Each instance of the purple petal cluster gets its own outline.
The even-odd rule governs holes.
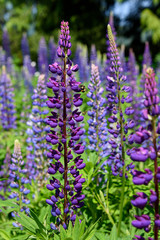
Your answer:
[[[23,211],[28,214],[29,210],[28,206],[27,206],[30,202],[27,198],[27,196],[30,192],[29,188],[28,190],[28,185],[30,182],[27,176],[27,174],[28,170],[25,168],[25,164],[23,159],[22,158],[21,149],[20,144],[18,140],[15,140],[14,151],[14,152],[11,159],[10,170],[10,174],[11,184],[10,182],[11,193],[9,197],[11,199],[15,199],[17,204],[20,206],[21,213]],[[12,216],[14,217],[18,213],[12,212]]]
[[[1,190],[0,198],[3,200],[7,199],[6,198],[6,193],[11,191],[9,186],[11,182],[11,179],[9,178],[10,170],[11,157],[10,152],[8,149],[3,163],[1,166],[0,177],[0,178],[5,179],[0,181],[0,192]]]
[[[143,56],[143,60],[142,65],[146,65],[146,67],[150,67],[152,64],[152,59],[150,51],[149,44],[148,42],[145,42],[145,47]]]
[[[119,55],[116,44],[109,25],[108,26],[108,33],[110,45],[110,69],[111,75],[106,76],[108,80],[107,91],[107,108],[111,113],[110,117],[108,118],[109,126],[108,132],[112,135],[108,142],[111,146],[111,150],[110,155],[108,159],[108,163],[112,168],[112,173],[115,175],[121,174],[119,175],[122,176],[122,169],[125,163],[124,161],[125,156],[124,149],[124,144],[126,140],[126,135],[128,132],[128,130],[133,128],[135,124],[131,117],[134,112],[133,108],[129,106],[125,108],[125,114],[129,116],[127,122],[124,117],[124,113],[122,111],[122,104],[126,103],[127,104],[132,103],[132,96],[130,95],[131,89],[132,88],[122,84],[126,78],[122,73],[123,69],[122,69]],[[129,95],[126,96],[126,91]],[[126,98],[122,93],[125,94]]]
[[[31,121],[27,124],[31,125],[31,128],[28,128],[27,132],[29,136],[27,140],[28,145],[27,150],[31,153],[27,155],[27,165],[29,169],[30,169],[29,174],[30,179],[36,179],[38,186],[38,187],[42,187],[45,183],[47,168],[47,154],[46,150],[49,146],[46,142],[46,133],[48,133],[50,129],[48,126],[46,126],[45,120],[46,116],[49,112],[47,108],[46,99],[47,99],[46,90],[45,79],[45,78],[44,74],[40,75],[38,79],[37,87],[38,88],[34,89],[34,93],[32,96],[33,103],[32,114],[30,117]]]
[[[16,119],[15,114],[14,99],[13,101],[14,94],[13,92],[14,90],[12,86],[10,76],[8,75],[7,74],[5,67],[4,68],[3,66],[2,71],[0,78],[0,105],[1,103],[0,110],[0,118],[3,129],[7,129],[5,130],[11,129],[16,127],[15,121]]]
[[[79,67],[79,77],[82,83],[83,82],[88,82],[89,78],[89,73],[90,75],[89,70],[90,68],[88,62],[88,52],[87,47],[80,44],[77,44],[74,60],[74,63],[77,63]]]
[[[49,41],[48,47],[49,51],[49,62],[53,63],[54,61],[55,63],[56,55],[56,47],[57,49],[55,42],[54,43],[54,39],[52,36]]]
[[[2,39],[2,43],[3,49],[5,52],[5,58],[7,61],[7,58],[11,56],[10,45],[9,35],[7,29],[4,29],[3,32]]]
[[[154,179],[155,192],[153,189],[150,189],[150,198],[142,192],[136,194],[131,202],[131,203],[138,208],[143,209],[147,205],[147,201],[154,209],[154,239],[158,240],[158,229],[159,227],[157,222],[159,221],[159,204],[158,169],[159,169],[157,159],[158,154],[157,139],[157,132],[159,135],[159,129],[157,126],[157,117],[160,113],[159,102],[158,90],[156,86],[155,74],[152,68],[145,68],[145,89],[144,93],[145,97],[144,102],[144,109],[142,110],[142,114],[143,118],[146,122],[146,129],[140,127],[132,136],[132,140],[137,144],[141,144],[141,146],[137,148],[132,148],[128,153],[132,161],[143,162],[147,162],[150,158],[154,163],[154,175],[151,170],[147,168],[144,172],[133,170],[133,183],[137,185],[149,185],[150,181]],[[149,215],[143,215],[141,216],[135,216],[136,220],[132,221],[132,225],[137,228],[142,229],[142,228],[147,232],[151,230],[151,223]],[[147,147],[142,146],[142,143],[144,146],[144,142],[147,142]]]
[[[77,64],[73,66],[72,62],[69,58],[71,54],[71,39],[68,22],[61,21],[61,32],[59,41],[59,45],[57,49],[57,56],[63,61],[63,65],[60,65],[56,62],[49,65],[49,71],[54,74],[52,75],[47,83],[47,87],[55,94],[48,97],[47,105],[52,110],[46,122],[51,128],[50,132],[47,136],[46,140],[54,147],[50,150],[47,155],[53,162],[48,169],[48,173],[52,176],[52,178],[46,188],[53,192],[51,198],[46,200],[47,203],[52,206],[51,213],[57,220],[56,228],[61,224],[66,228],[70,219],[74,223],[76,216],[76,210],[84,205],[83,199],[86,197],[82,193],[82,185],[85,181],[79,171],[85,167],[81,155],[84,151],[84,147],[80,141],[80,139],[83,134],[83,130],[77,125],[84,120],[81,112],[78,108],[81,106],[83,101],[80,95],[80,83],[75,80],[73,73],[78,71],[78,66]],[[73,92],[73,98],[70,98],[68,94],[68,88],[69,92]],[[62,180],[59,180],[58,174],[63,176]],[[66,109],[72,109],[70,113]],[[72,153],[77,155],[75,158]]]
[[[33,87],[32,80],[35,73],[35,65],[33,61],[32,63],[29,55],[25,55],[23,59],[23,63],[22,74],[24,81],[25,86],[27,87],[27,91],[30,93],[34,92],[33,91]]]
[[[88,133],[89,145],[88,147],[89,149],[97,152],[99,156],[99,158],[108,156],[108,145],[107,140],[108,142],[107,133],[107,122],[105,117],[106,115],[106,111],[104,105],[106,100],[102,97],[103,89],[101,86],[101,83],[99,75],[98,67],[93,64],[92,63],[91,70],[91,80],[90,78],[91,83],[88,85],[89,91],[90,92],[86,95],[91,99],[87,103],[89,107],[90,105],[90,111],[89,109],[88,114],[90,118],[88,121],[89,126]]]
[[[27,55],[30,56],[29,43],[28,45],[27,35],[25,32],[22,37],[21,44],[21,46],[23,58]]]
[[[38,55],[38,68],[40,73],[45,74],[45,78],[47,78],[48,74],[48,60],[47,47],[46,42],[44,37],[43,36],[40,40],[39,44]]]

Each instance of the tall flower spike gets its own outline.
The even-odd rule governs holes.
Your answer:
[[[155,74],[152,68],[146,68],[145,73],[145,89],[144,93],[145,97],[144,104],[145,107],[142,112],[142,115],[147,124],[146,125],[147,129],[146,130],[142,127],[134,134],[133,138],[135,143],[143,144],[145,142],[147,143],[147,147],[143,147],[135,148],[135,147],[129,151],[129,155],[133,161],[146,162],[149,158],[154,161],[154,183],[155,191],[151,189],[150,202],[150,206],[154,207],[154,225],[153,229],[154,233],[154,240],[158,240],[158,231],[159,227],[157,223],[157,219],[159,219],[159,191],[158,180],[159,182],[158,175],[158,160],[157,162],[158,154],[157,137],[160,132],[159,129],[159,122],[157,125],[157,119],[160,112],[160,108],[158,104],[159,104],[160,100],[158,94],[158,90],[156,86]],[[134,170],[133,173],[133,180],[134,184],[139,185],[145,184],[146,186],[153,178],[152,171],[149,169],[145,169],[146,173]],[[147,232],[151,230],[151,223],[149,215],[143,215],[141,216],[134,216],[137,218],[131,224],[137,228],[143,229]],[[136,199],[131,201],[133,205],[139,208],[144,208],[148,201],[148,197],[143,193],[138,193]]]
[[[98,156],[98,162],[99,162],[101,158],[106,157],[108,152],[107,149],[108,149],[108,145],[107,140],[108,142],[107,135],[107,124],[105,116],[106,116],[106,111],[104,107],[105,101],[104,97],[103,99],[102,97],[103,89],[101,86],[101,80],[100,82],[98,67],[93,64],[91,66],[91,82],[88,87],[90,92],[86,95],[90,98],[90,101],[86,103],[90,106],[90,110],[88,112],[89,117],[90,115],[90,119],[88,121],[89,127],[88,132],[89,144],[88,148],[97,152]]]
[[[10,192],[10,190],[9,186],[11,182],[11,179],[9,177],[10,172],[11,156],[10,151],[7,147],[7,152],[4,160],[3,165],[1,165],[0,177],[5,180],[1,180],[0,183],[0,192],[3,191],[0,195],[0,198],[4,200],[6,199],[6,193],[9,192]]]
[[[30,56],[29,43],[28,45],[27,35],[25,32],[22,37],[21,44],[21,46],[23,58],[27,55]]]
[[[152,60],[150,51],[149,44],[148,42],[145,42],[145,47],[143,56],[143,60],[142,65],[147,65],[145,66],[150,67],[152,64]]]
[[[49,62],[53,63],[55,61],[56,55],[56,45],[54,41],[54,39],[52,36],[49,41],[48,47],[49,51]]]
[[[136,126],[138,124],[139,116],[139,103],[137,94],[138,94],[137,82],[138,74],[138,70],[136,64],[135,53],[134,55],[133,49],[129,49],[129,53],[128,66],[128,72],[127,81],[128,83],[131,87],[130,97],[133,99],[132,104],[133,109],[135,110],[133,116],[133,118]]]
[[[11,160],[12,162],[10,166],[10,177],[11,181],[10,186],[12,190],[11,189],[11,193],[9,197],[11,199],[15,199],[16,203],[19,205],[21,213],[23,210],[27,214],[29,213],[29,209],[27,205],[31,202],[27,199],[27,195],[30,191],[28,188],[29,180],[26,176],[27,172],[27,170],[24,166],[25,164],[22,158],[20,142],[17,140],[15,140],[14,148],[14,152]],[[18,217],[18,213],[14,212],[12,212],[12,213],[13,218],[16,214]],[[15,226],[19,227],[18,226],[15,222],[14,225]]]
[[[11,56],[10,45],[9,37],[8,32],[6,29],[4,29],[2,39],[2,45],[5,52],[6,58],[7,61],[7,58]]]
[[[48,73],[48,62],[47,51],[47,47],[46,42],[44,37],[43,36],[40,40],[39,44],[38,55],[38,64],[39,72],[43,74],[45,74],[45,78],[47,79]]]
[[[90,64],[92,67],[92,63],[93,64],[97,65],[97,53],[96,48],[94,44],[91,45],[90,59]]]
[[[118,228],[118,237],[120,234],[121,222],[123,209],[124,193],[126,173],[126,169],[133,168],[133,165],[126,165],[125,152],[126,151],[125,146],[126,146],[125,142],[127,139],[127,135],[128,129],[132,129],[134,126],[134,122],[130,117],[134,112],[133,107],[126,107],[125,111],[123,112],[122,104],[125,102],[128,104],[132,102],[132,98],[129,93],[129,95],[125,97],[121,94],[125,92],[130,93],[131,88],[123,84],[126,79],[126,77],[122,74],[123,70],[122,68],[118,51],[112,32],[110,25],[107,26],[108,31],[109,42],[110,64],[110,69],[111,75],[106,76],[108,80],[107,91],[108,91],[107,98],[108,105],[111,112],[111,116],[107,119],[110,125],[108,130],[112,137],[108,141],[111,146],[111,150],[110,155],[108,159],[108,164],[111,165],[112,171],[113,174],[122,176],[122,188],[121,195],[120,210]],[[124,117],[124,113],[130,118],[126,121]]]
[[[84,151],[84,147],[79,140],[83,132],[78,125],[79,122],[83,121],[83,117],[78,107],[82,105],[83,100],[80,95],[81,90],[79,86],[80,82],[76,82],[73,73],[78,70],[78,65],[72,65],[72,61],[68,58],[71,54],[71,47],[69,26],[68,22],[61,21],[61,31],[57,53],[58,57],[63,60],[63,65],[61,66],[56,62],[48,66],[50,71],[50,72],[54,74],[47,83],[48,88],[52,89],[54,96],[48,96],[49,100],[47,102],[48,107],[52,110],[47,122],[50,126],[52,130],[51,130],[46,139],[49,142],[55,147],[48,152],[48,158],[54,159],[47,172],[53,177],[47,187],[51,192],[53,190],[51,198],[45,201],[52,206],[52,215],[58,220],[56,225],[57,229],[60,223],[66,229],[70,219],[73,223],[76,218],[76,209],[82,207],[84,203],[83,200],[85,196],[81,193],[82,189],[82,185],[85,180],[79,172],[79,170],[85,167],[81,155]],[[63,175],[63,180],[61,181],[54,177],[55,172]],[[68,89],[72,90],[75,93],[72,98],[68,98]],[[72,107],[73,105],[74,107],[70,114],[66,111]],[[72,151],[78,156],[73,159]]]
[[[1,119],[2,127],[7,130],[10,129],[15,128],[16,126],[15,121],[16,117],[14,116],[15,114],[15,110],[13,98],[14,97],[13,90],[14,90],[12,86],[10,77],[9,76],[6,72],[6,69],[3,65],[2,72],[2,73],[0,77],[0,96],[1,110],[0,108],[1,115]]]
[[[46,133],[48,133],[50,129],[45,123],[46,114],[50,113],[48,112],[46,101],[47,97],[46,92],[45,77],[42,73],[38,79],[37,87],[38,88],[34,89],[34,93],[32,96],[33,103],[32,114],[30,117],[31,121],[27,124],[31,125],[32,129],[30,128],[26,129],[29,136],[27,140],[28,145],[27,150],[31,153],[27,155],[27,159],[28,159],[27,165],[30,170],[29,173],[30,179],[36,179],[38,186],[39,190],[41,186],[42,188],[46,182],[47,164],[48,164],[47,159],[47,152],[46,152],[49,147],[45,140],[46,136]]]

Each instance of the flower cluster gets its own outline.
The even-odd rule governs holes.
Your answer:
[[[0,198],[4,200],[5,200],[6,196],[6,193],[10,191],[9,184],[10,186],[11,180],[9,177],[10,169],[11,157],[9,149],[7,149],[6,157],[5,158],[2,167],[1,165],[0,177],[5,180],[1,180],[0,183],[0,191],[4,191],[0,194]]]
[[[0,111],[1,114],[0,115],[2,126],[5,130],[11,129],[16,127],[15,123],[16,117],[14,116],[15,112],[14,102],[13,97],[14,97],[13,90],[14,90],[11,83],[11,79],[10,79],[9,75],[7,75],[5,67],[3,65],[2,73],[0,77],[0,102],[1,106]]]
[[[28,170],[25,168],[25,164],[23,158],[22,160],[21,149],[20,144],[18,140],[15,140],[14,151],[14,152],[11,159],[10,170],[10,177],[11,181],[10,186],[12,190],[11,189],[11,193],[9,197],[11,199],[15,199],[16,197],[16,202],[19,206],[20,208],[20,212],[25,211],[25,213],[29,213],[29,209],[27,205],[31,202],[27,199],[27,194],[31,191],[27,188],[27,184],[29,184],[29,180],[26,176]],[[18,214],[16,212],[12,212],[12,215],[13,217]]]
[[[149,44],[148,42],[145,42],[145,47],[143,56],[143,60],[142,65],[147,65],[145,66],[150,67],[152,64],[152,60],[150,51]]]
[[[4,29],[2,37],[2,43],[3,49],[5,52],[5,60],[7,60],[7,58],[11,56],[10,45],[9,37],[7,29]]]
[[[104,97],[103,99],[102,97],[103,89],[101,86],[101,80],[100,82],[98,67],[93,64],[91,66],[91,80],[90,78],[91,83],[88,85],[89,91],[90,92],[86,95],[91,99],[87,103],[89,107],[90,105],[90,109],[88,112],[89,117],[90,115],[90,119],[88,121],[89,127],[88,132],[89,144],[88,148],[97,152],[99,156],[99,158],[106,157],[108,154],[108,150],[107,152],[108,147],[107,140],[108,142],[107,133],[107,124],[105,116],[106,116],[106,111],[104,107],[105,101]]]
[[[38,68],[40,73],[45,74],[45,78],[47,79],[48,73],[48,60],[47,47],[45,39],[42,37],[40,40],[39,44],[38,55]]]
[[[51,113],[46,122],[51,128],[50,132],[45,140],[54,146],[47,154],[47,156],[54,161],[50,165],[48,172],[52,177],[49,185],[48,183],[46,188],[53,192],[51,198],[45,201],[52,206],[52,215],[57,218],[56,228],[61,224],[66,228],[69,220],[75,222],[76,214],[75,210],[83,206],[83,200],[85,196],[81,193],[82,189],[82,184],[86,181],[78,171],[86,166],[81,157],[81,155],[84,151],[84,147],[79,140],[84,131],[78,125],[79,122],[83,121],[83,117],[78,107],[82,105],[83,100],[80,95],[80,83],[75,80],[73,73],[78,70],[78,65],[72,65],[72,62],[69,58],[71,54],[71,46],[68,22],[61,21],[61,32],[59,41],[59,45],[57,49],[57,55],[63,62],[62,66],[56,62],[48,66],[49,67],[50,72],[54,74],[47,83],[47,87],[53,91],[54,95],[48,97],[47,105],[51,109]],[[68,90],[75,92],[72,99],[68,97]],[[59,175],[53,176],[59,172],[64,178],[55,178]],[[74,108],[69,115],[66,109],[71,109],[72,105]],[[79,155],[74,158],[72,153]],[[50,227],[54,228],[52,223]]]
[[[30,56],[30,53],[29,46],[26,33],[24,33],[21,41],[21,46],[23,58],[27,55]]]
[[[52,36],[49,41],[48,47],[49,51],[49,62],[53,63],[54,61],[55,63],[56,53],[56,45]]]
[[[154,179],[155,190],[150,189],[150,198],[142,192],[138,192],[134,197],[131,203],[138,208],[142,209],[149,204],[153,207],[155,211],[154,222],[154,239],[158,240],[158,229],[160,228],[159,213],[159,191],[158,187],[159,177],[159,169],[157,159],[158,154],[157,139],[157,134],[159,134],[159,123],[157,124],[157,117],[160,112],[160,108],[158,104],[159,103],[158,90],[156,86],[155,76],[154,72],[152,68],[146,68],[145,77],[145,89],[144,93],[145,97],[144,104],[145,107],[142,112],[142,116],[147,123],[147,129],[140,127],[137,132],[133,136],[133,141],[137,144],[142,144],[147,141],[147,147],[138,147],[140,148],[135,147],[131,149],[128,153],[132,161],[145,162],[150,158],[154,163],[154,175],[150,169],[145,169],[145,172],[134,170],[133,173],[133,183],[136,185],[147,185]],[[132,221],[132,225],[139,229],[143,229],[147,232],[151,230],[151,219],[149,215],[144,214],[140,216],[135,216],[136,220]]]
[[[27,150],[31,153],[27,155],[28,162],[27,163],[28,168],[30,169],[29,174],[30,179],[34,178],[35,179],[37,180],[38,186],[42,186],[45,182],[46,175],[47,169],[47,159],[46,155],[47,155],[46,151],[48,147],[48,145],[45,140],[46,136],[46,132],[49,132],[50,128],[46,125],[45,120],[46,114],[50,113],[49,112],[47,108],[46,100],[47,98],[46,92],[45,77],[44,75],[40,75],[38,79],[37,88],[38,89],[34,89],[34,94],[32,95],[33,105],[32,114],[30,117],[31,121],[27,125],[31,125],[32,129],[28,128],[27,132],[29,136],[27,140],[28,145]]]
[[[132,106],[135,111],[134,110],[133,118],[136,126],[138,124],[139,118],[139,107],[138,90],[137,86],[138,70],[136,64],[135,53],[134,55],[133,49],[130,49],[129,52],[128,66],[128,70],[127,81],[129,85],[130,83],[131,89],[130,96],[131,96],[133,100],[132,102]]]
[[[81,80],[81,82],[87,82],[89,78],[89,69],[88,58],[88,54],[87,47],[80,44],[77,44],[76,51],[75,55],[74,62],[78,64],[79,68],[79,76]]]
[[[132,103],[132,96],[130,96],[131,88],[122,84],[126,78],[122,73],[123,69],[122,70],[119,54],[117,48],[111,29],[110,25],[108,25],[108,33],[110,45],[110,60],[111,68],[110,66],[111,75],[107,76],[108,83],[107,88],[108,93],[107,94],[107,99],[108,105],[107,109],[109,109],[112,115],[108,118],[108,122],[110,123],[108,131],[112,136],[108,142],[111,146],[112,151],[108,159],[108,163],[112,168],[112,173],[115,175],[121,174],[119,175],[122,176],[122,169],[125,164],[125,156],[124,143],[126,140],[126,135],[129,129],[132,129],[135,125],[133,120],[130,117],[134,113],[134,109],[130,106],[126,108],[124,113],[122,111],[122,104],[127,103],[125,104]],[[128,115],[129,119],[126,121],[123,114]],[[125,97],[121,94],[127,92],[129,95]],[[130,167],[133,168],[132,164]],[[127,168],[128,170],[128,165]]]

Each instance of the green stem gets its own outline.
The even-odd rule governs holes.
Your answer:
[[[119,217],[118,228],[118,238],[120,235],[121,226],[123,211],[124,198],[125,184],[126,181],[125,176],[125,153],[123,139],[123,120],[121,115],[122,111],[121,104],[120,87],[119,77],[119,73],[117,73],[117,82],[118,98],[118,102],[119,118],[120,128],[121,146],[122,150],[121,151],[122,160],[124,164],[123,167],[122,183],[121,196],[120,203],[120,207],[119,211],[120,211]]]

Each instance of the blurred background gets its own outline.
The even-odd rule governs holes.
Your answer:
[[[107,27],[110,12],[112,11],[114,15],[114,22],[117,35],[116,41],[119,47],[122,43],[126,46],[125,53],[128,56],[129,47],[134,49],[138,63],[141,63],[144,50],[144,45],[145,41],[149,41],[153,59],[156,62],[160,62],[160,0],[89,0],[37,0],[14,0],[10,1],[6,0],[0,0],[0,21],[1,25],[0,38],[0,45],[2,45],[2,35],[4,30],[7,29],[9,36],[12,56],[17,64],[21,65],[23,61],[21,50],[21,41],[23,33],[26,32],[29,43],[31,58],[36,61],[37,58],[38,42],[43,35],[47,43],[52,35],[56,44],[58,37],[58,32],[60,28],[60,23],[62,20],[69,21],[73,46],[73,51],[75,51],[75,44],[78,42],[86,44],[90,53],[91,44],[95,44],[97,51],[98,49],[102,53],[106,53],[106,25]]]

